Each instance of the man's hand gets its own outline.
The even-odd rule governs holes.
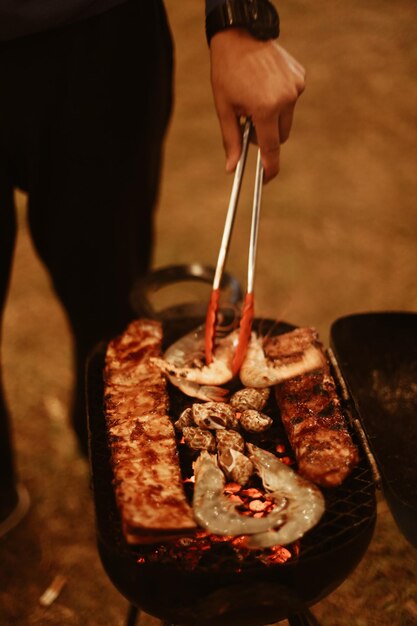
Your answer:
[[[305,87],[305,70],[291,55],[273,40],[264,42],[256,39],[243,29],[231,28],[216,34],[212,39],[210,47],[212,85],[215,104],[220,123],[226,155],[226,170],[231,173],[236,167],[241,151],[241,133],[239,123],[239,117],[251,117],[256,130],[257,142],[261,151],[265,182],[269,181],[279,173],[280,145],[286,141],[290,132],[295,104]]]

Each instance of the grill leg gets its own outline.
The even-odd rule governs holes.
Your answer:
[[[130,603],[129,607],[126,622],[126,626],[136,626],[138,618],[140,614],[139,608]]]
[[[303,613],[294,614],[288,617],[288,621],[290,626],[321,626],[319,621],[315,617],[307,608]]]
[[[128,613],[125,626],[138,626],[137,623],[138,619],[140,616],[140,610],[135,605],[131,604],[130,604],[128,609]],[[161,622],[161,626],[175,626],[177,625],[170,623],[172,622]]]

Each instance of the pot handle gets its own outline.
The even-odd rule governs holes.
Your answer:
[[[214,277],[215,269],[210,266],[206,266],[196,263],[191,264],[167,266],[159,268],[136,280],[130,294],[130,303],[135,314],[140,317],[148,317],[160,320],[177,319],[185,317],[205,317],[209,297]],[[202,296],[199,289],[193,301],[174,303],[159,309],[155,306],[154,302],[162,290],[186,282],[206,283],[209,287],[206,297]],[[243,297],[242,287],[237,279],[225,271],[221,282],[222,296],[224,307],[236,308],[242,303]],[[175,289],[174,300],[177,300],[180,289]]]

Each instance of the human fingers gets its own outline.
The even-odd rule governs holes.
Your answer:
[[[294,112],[294,104],[285,106],[280,113],[278,123],[280,144],[284,143],[289,137],[292,125]]]
[[[280,165],[280,138],[276,115],[259,120],[253,119],[256,131],[257,141],[261,154],[262,163],[264,170],[264,182],[267,183],[279,173]]]
[[[229,174],[234,171],[240,157],[242,145],[241,131],[238,119],[232,107],[218,105],[217,110],[221,131],[223,144],[226,156],[226,170]]]

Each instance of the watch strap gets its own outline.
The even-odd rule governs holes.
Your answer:
[[[252,35],[261,40],[267,40],[279,37],[279,17],[275,8],[269,0],[223,0],[223,3],[215,3],[213,9],[206,14],[206,35],[208,44],[210,44],[211,39],[216,33],[231,27],[239,27],[247,29]]]

